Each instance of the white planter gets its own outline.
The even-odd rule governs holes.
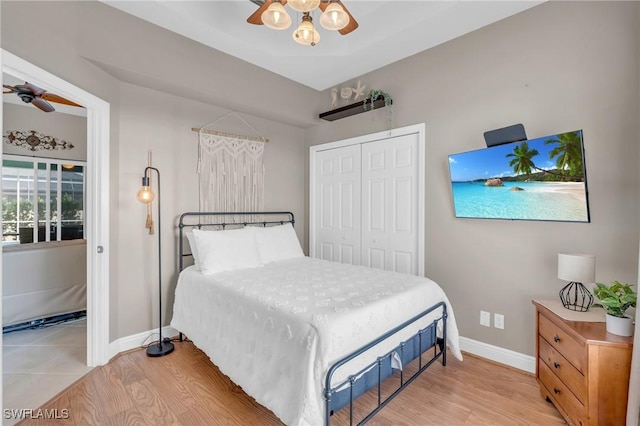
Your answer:
[[[617,317],[607,314],[606,315],[606,328],[607,332],[618,335],[623,336],[633,336],[633,319],[630,317]]]

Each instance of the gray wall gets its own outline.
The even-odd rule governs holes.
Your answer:
[[[360,77],[363,84],[389,92],[394,97],[393,127],[426,122],[427,189],[426,274],[441,284],[452,300],[462,335],[523,353],[534,354],[534,314],[531,298],[555,298],[563,283],[555,277],[557,252],[589,252],[597,255],[597,280],[637,282],[639,177],[638,172],[639,63],[638,2],[550,2],[433,49]],[[287,208],[301,214],[306,207],[308,146],[384,130],[388,125],[385,109],[329,123],[319,122],[317,114],[330,108],[330,93],[315,91],[141,21],[97,2],[2,2],[2,47],[111,103],[111,330],[111,340],[155,328],[154,259],[143,255],[155,245],[143,229],[144,209],[134,198],[149,148],[154,151],[154,164],[163,171],[163,245],[166,260],[175,258],[171,222],[179,212],[197,208],[197,197],[183,188],[194,184],[195,136],[189,128],[204,125],[232,109],[241,113],[261,133],[272,140],[267,147],[267,208]],[[484,147],[482,132],[522,121],[532,138],[580,128],[584,130],[592,219],[591,224],[466,220],[454,218],[448,175],[447,154]],[[480,309],[505,314],[505,331],[479,327],[478,320]],[[175,264],[165,263],[165,300],[171,301],[175,280]],[[43,15],[58,25],[37,25],[24,32],[24,21]]]
[[[3,48],[109,102],[111,106],[110,177],[110,340],[157,328],[156,260],[154,254],[157,240],[144,232],[145,207],[134,198],[147,160],[147,150],[153,150],[154,164],[162,172],[163,238],[163,279],[164,323],[169,324],[176,275],[175,220],[179,213],[198,209],[195,174],[197,138],[190,128],[205,125],[233,109],[269,140],[265,154],[266,168],[265,208],[296,212],[298,232],[304,229],[304,161],[306,150],[303,129],[272,119],[276,111],[288,124],[310,115],[301,108],[311,103],[315,91],[139,20],[98,2],[23,2],[1,1],[1,42]],[[24,23],[32,20],[34,16],[44,16],[56,25],[34,25],[25,33]],[[225,120],[219,130],[235,131],[234,124]]]
[[[4,154],[10,154],[72,160],[86,161],[87,146],[86,141],[87,133],[86,118],[57,112],[45,113],[30,105],[16,105],[5,102],[3,110],[3,133],[8,130],[28,131],[34,130],[42,134],[66,141],[74,145],[74,149],[60,150],[38,150],[34,152],[24,147],[8,144],[3,140],[2,150]]]
[[[157,235],[150,236],[145,228],[146,206],[138,202],[135,195],[139,188],[149,150],[153,151],[153,165],[161,171],[163,272],[165,290],[163,300],[165,318],[171,317],[177,273],[177,217],[185,211],[198,211],[197,156],[198,134],[190,129],[202,126],[227,113],[225,109],[122,82],[120,90],[119,139],[120,155],[112,160],[118,163],[120,177],[119,186],[111,189],[118,194],[118,217],[117,232],[120,237],[112,252],[116,254],[119,267],[112,281],[120,284],[111,302],[119,307],[115,318],[120,336],[127,336],[143,330],[139,324],[144,320],[149,330],[157,323],[157,305],[151,301],[157,301]],[[304,227],[304,156],[306,152],[303,130],[243,113],[243,118],[260,133],[270,139],[265,148],[265,210],[292,210],[297,219],[296,228],[301,239]],[[249,135],[254,134],[235,118],[230,117],[208,128]],[[137,304],[135,309],[122,309],[133,301]],[[154,209],[154,217],[157,222],[157,214]]]
[[[640,186],[638,173],[639,55],[639,2],[549,2],[483,29],[361,77],[363,84],[389,92],[393,98],[393,127],[426,122],[426,275],[440,283],[450,298],[463,336],[533,356],[535,348],[534,298],[554,299],[564,283],[557,279],[557,254],[564,251],[595,254],[597,282],[619,280],[637,284],[638,258],[638,197]],[[591,212],[590,224],[522,221],[455,219],[453,210],[447,155],[485,147],[483,131],[523,122],[530,138],[583,128]],[[307,144],[312,145],[382,130],[388,126],[386,112],[379,110],[306,129]],[[505,314],[505,330],[483,327],[479,325],[479,310]],[[328,90],[318,100],[317,113],[327,109],[330,97]]]

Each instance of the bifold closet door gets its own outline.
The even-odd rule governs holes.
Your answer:
[[[370,267],[418,275],[419,271],[418,256],[418,170],[418,134],[410,134],[362,144],[362,264]]]
[[[345,147],[319,151],[316,156],[316,189],[315,202],[316,220],[315,227],[316,231],[315,256],[327,260],[359,265],[361,261],[360,229],[361,225],[361,152],[360,144]]]

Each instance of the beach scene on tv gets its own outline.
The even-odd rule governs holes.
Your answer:
[[[589,215],[582,132],[579,130],[555,135],[511,143],[473,151],[449,155],[449,161],[455,216],[461,218],[478,218],[589,222]]]

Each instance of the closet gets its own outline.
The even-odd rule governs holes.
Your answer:
[[[328,260],[419,275],[424,275],[424,124],[311,147],[310,158],[310,255]]]

